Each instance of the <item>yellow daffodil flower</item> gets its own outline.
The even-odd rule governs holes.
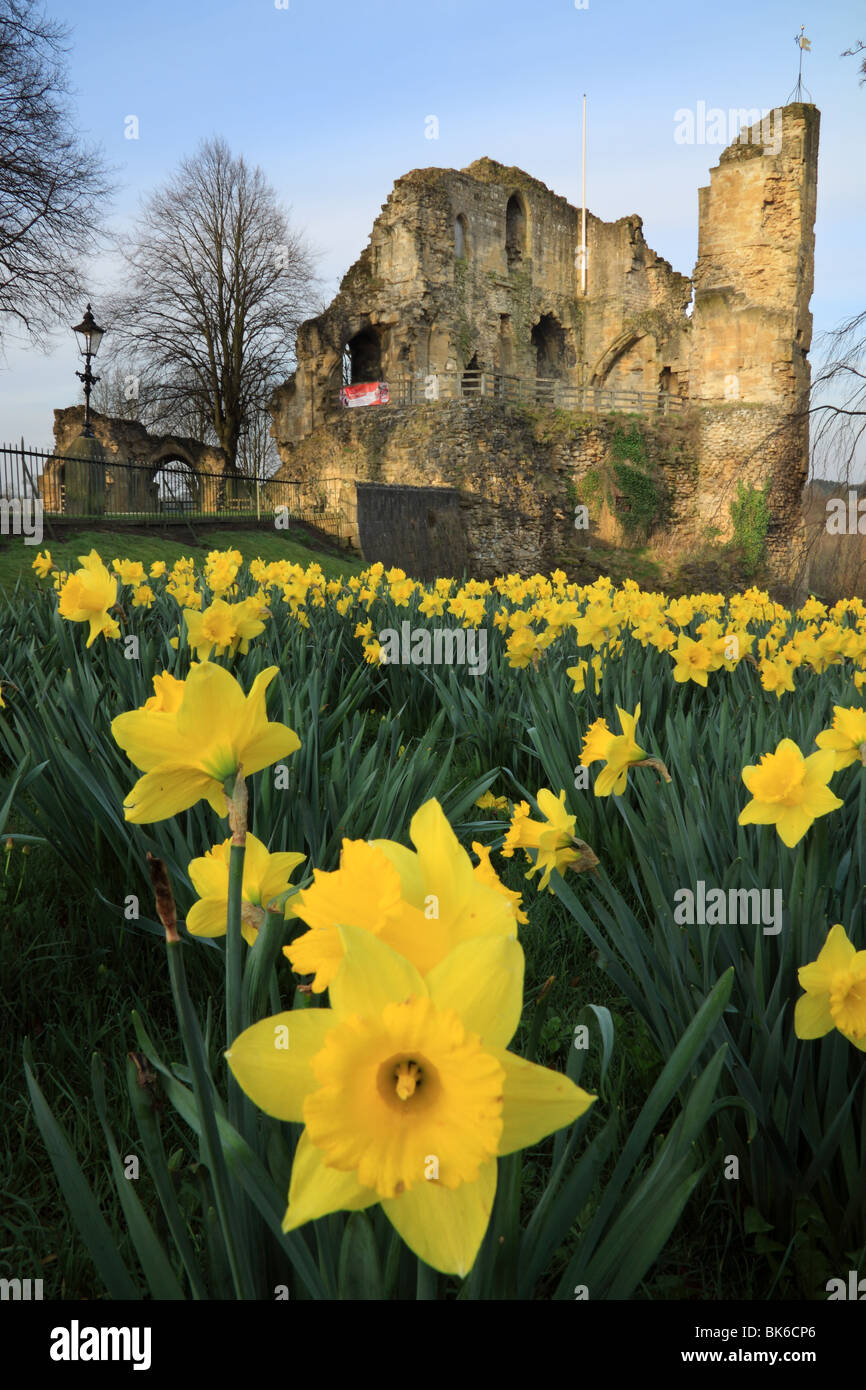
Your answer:
[[[243,871],[241,932],[248,945],[252,947],[269,904],[288,889],[291,873],[306,858],[303,854],[288,852],[269,853],[264,844],[252,834],[246,833]],[[229,887],[229,869],[232,841],[231,837],[216,845],[204,856],[194,859],[188,866],[189,877],[199,897],[186,917],[187,930],[193,935],[213,938],[226,934]],[[284,916],[295,916],[289,901],[281,910]]]
[[[816,960],[800,968],[798,972],[799,983],[806,992],[796,1003],[794,1021],[796,1036],[804,1041],[820,1038],[835,1028],[860,1051],[866,1052],[866,950],[857,951],[840,923],[832,927]]]
[[[102,634],[110,637],[119,637],[119,626],[108,614],[117,599],[117,579],[112,577],[96,551],[92,550],[87,556],[78,556],[82,568],[69,575],[60,589],[59,610],[62,617],[73,622],[89,622],[89,634],[86,646],[90,647],[98,635]]]
[[[449,824],[437,800],[430,799],[413,815],[409,833],[417,852],[391,840],[343,841],[339,869],[330,873],[314,869],[314,884],[300,892],[294,901],[295,913],[311,929],[283,949],[298,974],[315,974],[312,989],[320,993],[332,983],[342,958],[338,926],[348,923],[377,936],[412,961],[424,975],[461,942],[479,934],[516,934],[516,917],[512,901],[501,885],[493,887],[484,871],[479,875]]]
[[[136,824],[162,820],[189,808],[204,796],[220,817],[228,814],[224,784],[235,777],[239,767],[248,776],[299,749],[298,735],[284,724],[268,722],[264,695],[279,668],[270,666],[256,677],[247,696],[230,672],[209,662],[193,666],[178,704],[175,687],[170,687],[162,708],[146,707],[117,716],[111,723],[112,736],[134,764],[144,772],[124,802],[125,819]]]
[[[774,824],[780,837],[788,848],[793,848],[805,834],[815,819],[841,807],[842,801],[833,794],[827,785],[835,770],[836,754],[832,749],[819,751],[805,758],[796,743],[787,738],[780,741],[775,752],[764,754],[759,764],[745,767],[742,771],[742,778],[753,799],[745,806],[738,819],[739,824]]]
[[[649,766],[658,770],[667,782],[671,780],[666,768],[658,759],[652,758],[636,743],[635,734],[641,707],[638,703],[633,716],[616,706],[623,732],[620,736],[613,734],[602,717],[591,725],[584,738],[581,754],[581,763],[586,766],[596,761],[602,761],[606,763],[595,780],[594,791],[595,796],[621,795],[626,788],[628,768],[639,766]]]
[[[831,729],[820,732],[816,737],[815,742],[820,749],[832,749],[836,754],[835,770],[840,770],[858,761],[866,764],[866,710],[856,707],[846,708],[835,705],[833,711],[834,716]]]
[[[296,1151],[283,1229],[289,1231],[334,1211],[364,1209],[378,1203],[403,1240],[420,1259],[441,1272],[464,1277],[472,1267],[489,1223],[497,1182],[497,1157],[529,1146],[580,1117],[596,1099],[561,1074],[531,1063],[506,1050],[522,1011],[524,954],[514,937],[486,936],[462,942],[424,978],[414,965],[373,934],[354,926],[339,927],[343,964],[331,987],[330,1008],[291,1011],[263,1020],[240,1034],[225,1056],[240,1087],[267,1115],[305,1125]]]
[[[529,850],[535,850],[537,856],[525,877],[529,878],[541,868],[543,873],[538,885],[539,891],[547,887],[550,892],[550,877],[554,869],[561,874],[569,867],[579,872],[596,867],[598,859],[588,845],[575,835],[575,816],[568,814],[565,808],[565,790],[561,791],[557,798],[550,789],[540,789],[536,798],[541,812],[546,817],[546,823],[531,820],[529,804],[521,801],[515,808],[511,823],[502,847],[503,857],[510,858],[519,847],[525,850],[527,859],[532,859]]]

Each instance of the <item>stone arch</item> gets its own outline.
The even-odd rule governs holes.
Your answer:
[[[626,329],[613,341],[597,361],[590,375],[590,385],[594,387],[603,387],[613,368],[624,355],[641,340],[647,336],[645,330]]]
[[[160,511],[197,511],[206,509],[202,506],[204,500],[203,493],[217,490],[204,486],[211,480],[197,472],[188,452],[181,447],[168,445],[158,452],[158,457],[153,460],[151,482]]]
[[[506,207],[506,256],[509,267],[520,263],[526,254],[528,225],[528,216],[525,202],[521,194],[515,192],[509,197]]]
[[[93,413],[91,418],[94,434],[104,452],[105,510],[115,515],[160,511],[160,482],[157,475],[171,463],[176,463],[188,474],[190,490],[196,494],[201,511],[218,511],[240,476],[221,447],[187,437],[151,434],[142,423]],[[65,459],[77,457],[83,425],[84,410],[82,405],[54,411],[55,457],[46,464],[42,484],[46,495],[56,499],[59,511]]]

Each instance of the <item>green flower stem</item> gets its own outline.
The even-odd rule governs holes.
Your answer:
[[[245,844],[232,843],[230,852],[227,921],[226,954],[226,1047],[230,1048],[242,1030],[242,997],[241,993],[243,940],[241,926],[243,870],[245,854]]]
[[[244,1028],[243,978],[242,892],[245,845],[237,843],[238,835],[246,835],[242,828],[235,831],[235,837],[230,850],[226,950],[226,1045],[229,1050]],[[227,1069],[228,1118],[231,1124],[254,1149],[256,1120],[253,1106],[239,1086],[233,1074]],[[245,1238],[250,1237],[249,1222],[252,1216],[245,1200],[240,1197],[240,1215]]]
[[[437,1272],[419,1258],[417,1264],[416,1301],[423,1300],[436,1300],[438,1296],[438,1289],[439,1277]]]
[[[201,1121],[201,1136],[204,1159],[210,1172],[216,1205],[235,1291],[239,1301],[254,1297],[252,1280],[243,1245],[236,1239],[239,1229],[228,1178],[228,1172],[219,1138],[211,1092],[211,1084],[201,1034],[189,994],[185,971],[182,941],[169,937],[166,944],[173,999],[192,1079],[197,1108]]]

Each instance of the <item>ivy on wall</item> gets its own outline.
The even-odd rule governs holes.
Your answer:
[[[635,421],[627,433],[620,425],[614,430],[607,459],[598,468],[590,470],[582,479],[581,490],[584,500],[592,504],[601,494],[615,515],[627,541],[631,543],[644,543],[653,528],[663,521],[669,509],[668,491],[661,473],[650,461],[645,436]]]
[[[744,574],[752,576],[766,560],[766,540],[770,519],[768,496],[769,492],[769,482],[763,489],[751,487],[738,480],[737,485],[737,498],[730,503],[730,514],[734,529],[733,543],[742,553]]]

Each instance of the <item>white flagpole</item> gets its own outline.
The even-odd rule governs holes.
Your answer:
[[[586,94],[583,94],[583,129],[582,152],[582,208],[581,231],[581,295],[586,296],[587,255],[586,238]]]

